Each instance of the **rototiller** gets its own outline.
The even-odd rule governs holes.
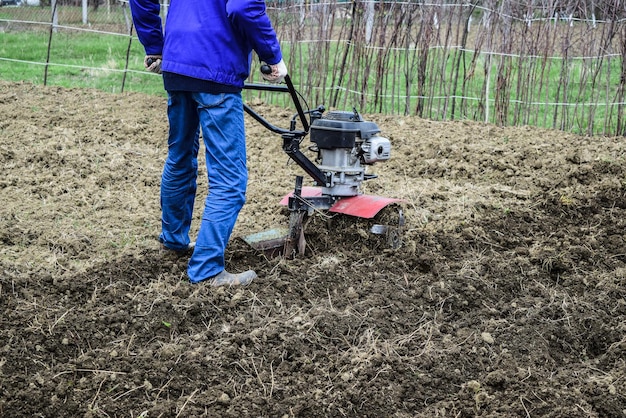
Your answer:
[[[257,84],[246,83],[244,89],[289,93],[297,111],[291,119],[289,130],[274,126],[245,103],[244,110],[253,118],[270,131],[280,134],[283,140],[283,151],[314,180],[314,186],[303,186],[303,176],[297,176],[294,190],[285,196],[280,203],[289,209],[289,227],[269,230],[242,237],[250,246],[271,256],[282,255],[289,258],[304,253],[306,245],[304,230],[305,219],[316,212],[322,212],[333,215],[342,215],[373,220],[382,209],[394,205],[393,224],[372,223],[369,233],[385,236],[390,248],[398,248],[401,244],[405,221],[400,204],[403,200],[363,194],[360,186],[364,181],[374,179],[376,175],[366,173],[366,167],[390,159],[391,145],[387,138],[379,136],[380,130],[374,122],[365,121],[357,111],[330,111],[325,114],[325,106],[304,110],[290,77],[286,75],[284,84],[279,85]],[[316,165],[300,150],[301,142],[310,133],[310,150],[317,153]],[[301,124],[301,128],[297,129],[297,118]]]

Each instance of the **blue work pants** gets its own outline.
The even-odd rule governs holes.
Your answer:
[[[188,264],[188,275],[191,282],[196,283],[220,273],[225,268],[224,253],[238,215],[244,203],[248,176],[246,164],[246,150],[242,95],[237,93],[213,94],[194,92],[168,92],[168,116],[169,120],[168,155],[163,169],[161,187],[162,231],[159,240],[169,248],[175,250],[185,249],[190,243],[189,235],[197,186],[199,140],[201,132],[206,151],[205,155],[208,178],[208,191],[195,248]]]

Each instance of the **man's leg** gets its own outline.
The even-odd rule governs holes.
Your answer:
[[[248,176],[246,162],[246,151],[243,106],[240,94],[226,94],[214,95],[202,93],[194,93],[198,103],[198,110],[206,151],[206,161],[209,184],[209,190],[206,198],[204,212],[194,252],[189,262],[188,273],[190,281],[195,283],[215,276],[223,271],[225,266],[224,253],[238,215],[244,203]]]
[[[199,145],[199,121],[195,102],[190,92],[168,92],[168,116],[169,120],[168,153],[162,174],[161,189],[162,228],[160,240],[167,248],[174,250],[185,250],[190,243],[189,234],[197,185],[197,157]]]

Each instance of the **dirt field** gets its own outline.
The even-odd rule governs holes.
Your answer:
[[[392,160],[372,168],[381,177],[366,184],[366,193],[405,199],[406,230],[403,247],[396,251],[378,246],[360,230],[362,222],[346,223],[341,230],[328,229],[323,218],[306,226],[310,245],[305,256],[294,260],[266,259],[236,238],[287,222],[278,200],[293,188],[294,176],[303,173],[282,152],[280,138],[248,119],[249,194],[227,254],[229,270],[255,269],[261,278],[246,288],[219,288],[188,284],[185,273],[186,261],[162,256],[156,239],[160,230],[159,180],[166,149],[165,100],[134,94],[112,95],[94,91],[0,83],[0,414],[4,417],[523,417],[626,417],[626,151],[623,138],[590,138],[531,128],[502,128],[470,122],[434,122],[411,117],[368,115],[392,141]],[[284,128],[292,113],[252,102],[253,107]],[[198,197],[195,219],[200,217],[204,191]],[[199,190],[206,190],[205,171],[201,172]]]

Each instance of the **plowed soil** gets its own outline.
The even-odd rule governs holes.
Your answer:
[[[305,254],[295,259],[268,258],[245,245],[242,236],[287,223],[280,199],[293,188],[295,176],[304,173],[282,152],[281,139],[248,117],[249,195],[227,252],[228,270],[256,269],[260,279],[245,288],[216,288],[188,283],[185,261],[162,254],[156,239],[160,230],[159,181],[168,146],[165,98],[0,82],[0,416],[7,417],[579,417],[626,417],[626,149],[623,138],[586,137],[528,127],[506,128],[471,122],[435,122],[412,117],[367,115],[392,142],[392,158],[371,168],[380,177],[365,183],[365,193],[404,199],[405,229],[403,247],[393,250],[369,235],[361,220],[314,215],[305,229],[309,243]],[[249,104],[278,126],[287,127],[292,113],[254,100]],[[196,229],[207,187],[203,160],[194,224]]]

